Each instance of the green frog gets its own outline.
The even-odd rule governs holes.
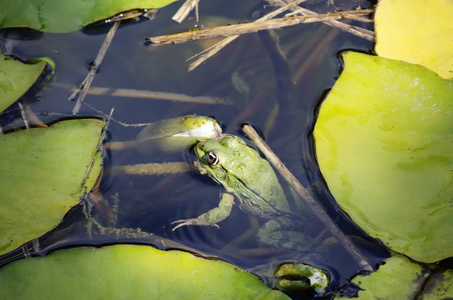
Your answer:
[[[206,174],[225,188],[227,193],[223,193],[219,205],[196,218],[180,220],[173,222],[178,224],[173,230],[186,225],[205,225],[218,227],[217,223],[223,220],[229,216],[236,198],[238,206],[246,213],[269,220],[258,230],[258,241],[263,244],[286,248],[291,250],[320,252],[323,245],[317,246],[313,239],[301,232],[307,223],[302,217],[308,215],[307,210],[301,199],[289,190],[285,193],[273,169],[267,160],[263,159],[256,150],[246,144],[242,138],[234,135],[223,134],[218,137],[205,141],[198,142],[194,147],[194,151],[197,158],[194,162],[194,166],[202,174]]]
[[[222,197],[218,206],[195,218],[180,220],[172,222],[178,224],[173,230],[186,225],[202,225],[220,227],[216,224],[228,217],[231,211],[236,197],[238,206],[246,213],[269,220],[258,230],[258,241],[263,244],[300,251],[308,251],[316,253],[325,253],[326,246],[317,244],[314,239],[302,233],[306,223],[307,211],[300,198],[282,188],[274,171],[268,161],[262,158],[256,150],[246,144],[244,140],[237,136],[226,134],[208,140],[198,142],[194,147],[194,151],[197,158],[194,162],[195,168],[202,174],[206,174],[225,188],[226,192],[222,194]],[[287,291],[298,292],[314,291],[319,294],[325,293],[329,280],[324,271],[301,263],[285,263],[275,271],[276,287]]]

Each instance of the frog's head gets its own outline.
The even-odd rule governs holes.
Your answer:
[[[206,174],[222,185],[227,189],[232,188],[233,182],[240,181],[246,185],[247,172],[252,168],[253,162],[259,155],[255,150],[247,145],[244,140],[237,136],[224,134],[217,138],[211,139],[206,141],[202,141],[195,145],[194,152],[198,159],[193,163],[201,174]]]

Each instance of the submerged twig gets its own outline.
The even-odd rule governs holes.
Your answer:
[[[173,174],[193,171],[188,163],[180,162],[175,162],[171,163],[155,163],[141,164],[131,165],[115,166],[111,168],[112,172],[117,172],[128,175],[156,175]]]
[[[137,98],[146,99],[164,100],[182,102],[205,104],[230,105],[233,103],[227,98],[223,98],[204,96],[195,97],[182,94],[162,92],[150,91],[145,90],[123,89],[102,88],[98,87],[92,87],[87,89],[85,93],[92,95],[105,95],[117,97]],[[49,86],[54,87],[70,89],[74,87],[68,84],[54,83],[50,83]]]
[[[109,31],[102,45],[100,50],[97,55],[95,61],[91,65],[90,71],[87,76],[76,90],[71,95],[68,100],[72,100],[79,96],[75,105],[72,112],[73,116],[79,112],[82,103],[93,80],[96,73],[99,68],[104,57],[109,47],[119,25],[121,21],[116,21],[113,25]]]
[[[373,10],[363,9],[364,10],[347,11],[316,15],[307,15],[303,16],[287,17],[276,19],[267,20],[262,22],[258,22],[238,24],[218,27],[209,29],[197,30],[164,36],[152,37],[145,40],[147,44],[155,46],[170,44],[176,44],[191,41],[224,36],[230,36],[256,32],[262,30],[278,29],[303,23],[321,22],[339,19],[347,17],[349,15],[364,15],[373,12]]]
[[[313,198],[308,192],[292,174],[261,138],[252,127],[248,125],[244,125],[242,129],[247,135],[256,145],[269,161],[294,189],[309,206],[313,212],[338,239],[343,246],[357,261],[361,267],[368,271],[372,271],[373,269],[366,259],[362,255],[359,251],[351,242],[347,236],[342,232],[331,218],[327,215],[323,209]]]

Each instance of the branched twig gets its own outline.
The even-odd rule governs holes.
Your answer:
[[[289,17],[268,20],[261,22],[246,23],[217,27],[216,28],[199,30],[164,36],[152,37],[145,40],[147,44],[155,46],[170,44],[176,44],[191,41],[195,41],[203,39],[225,36],[231,36],[255,32],[262,30],[278,29],[303,23],[308,23],[329,21],[344,18],[349,15],[365,15],[373,12],[373,10],[366,9],[360,10],[330,13],[326,14]]]
[[[368,271],[372,271],[373,269],[368,262],[351,242],[337,226],[331,218],[327,215],[323,209],[313,198],[308,192],[292,174],[255,131],[250,125],[244,125],[243,130],[247,135],[256,145],[269,161],[288,182],[307,204],[311,208],[313,212],[325,225],[338,239],[345,249],[354,257],[361,267]]]
[[[214,55],[223,48],[236,39],[240,35],[234,35],[226,38],[212,46],[192,57],[186,60],[190,60],[195,57],[199,57],[197,60],[190,64],[188,70],[192,71],[202,63]],[[307,0],[297,0],[284,5],[278,9],[256,20],[255,22],[262,22],[266,20],[269,20],[281,13],[293,7],[297,7],[296,5]]]

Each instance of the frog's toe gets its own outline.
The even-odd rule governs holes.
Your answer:
[[[286,263],[279,266],[275,271],[275,275],[278,279],[279,288],[283,290],[298,293],[302,293],[313,292],[317,294],[324,294],[327,290],[329,282],[329,277],[325,271],[306,264],[298,263]]]
[[[182,220],[178,220],[171,223],[172,225],[177,224],[172,230],[173,231],[174,231],[178,228],[188,225],[196,225],[198,224],[194,221],[197,219],[180,219]]]
[[[184,219],[178,220],[171,223],[172,225],[175,224],[179,224],[173,228],[172,231],[174,231],[178,228],[182,227],[183,226],[190,225],[213,226],[217,228],[219,228],[220,227],[216,224],[207,223],[203,218],[197,217],[199,218]]]

